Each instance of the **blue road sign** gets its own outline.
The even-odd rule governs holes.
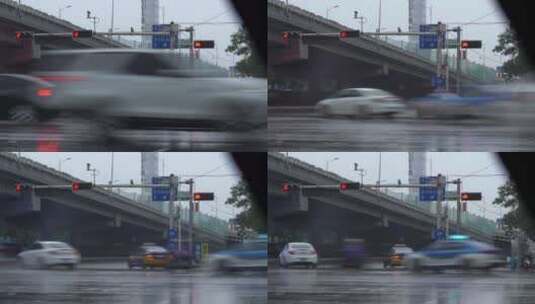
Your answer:
[[[442,240],[446,238],[445,231],[442,229],[434,229],[433,232],[433,240]]]
[[[438,35],[434,34],[436,35],[420,35],[419,38],[419,45],[420,49],[436,49],[438,46]],[[424,25],[420,25],[420,32],[436,32],[437,30],[437,24],[426,24]],[[445,35],[442,35],[442,44],[446,49],[446,42]]]
[[[155,49],[169,49],[171,46],[171,36],[169,35],[153,35],[152,38],[152,48]],[[152,31],[154,32],[169,31],[170,28],[168,24],[158,24],[152,26]]]
[[[177,235],[177,230],[173,228],[168,230],[168,239],[172,240],[176,239]]]
[[[176,240],[168,240],[166,245],[166,249],[168,249],[170,251],[176,251],[178,248],[178,242],[177,244]]]
[[[152,201],[169,201],[170,199],[170,189],[171,188],[163,186],[165,187],[158,187],[152,188]],[[159,184],[168,183],[169,181],[169,177],[165,176],[161,177],[153,177],[152,179],[152,183],[155,184]]]
[[[426,187],[420,187],[419,190],[419,200],[423,202],[426,201],[437,201],[439,197],[439,193],[441,193],[443,197],[441,198],[444,199],[444,194],[447,192],[445,191],[446,185],[444,181],[443,182],[442,189],[439,191],[438,187],[434,186]],[[420,177],[420,184],[429,184],[436,185],[437,183],[438,177],[436,176],[423,176],[425,177]],[[443,175],[442,178],[444,178]]]

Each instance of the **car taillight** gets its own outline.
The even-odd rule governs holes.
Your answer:
[[[295,254],[295,251],[291,250],[287,252],[289,253],[288,254],[292,255]]]
[[[37,96],[42,97],[49,97],[53,95],[53,90],[50,88],[41,88],[37,90]]]
[[[144,256],[148,259],[152,259],[155,257],[153,255],[149,254]]]

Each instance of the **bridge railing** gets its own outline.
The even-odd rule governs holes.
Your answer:
[[[193,222],[194,226],[200,229],[217,235],[222,236],[228,235],[229,231],[229,223],[226,221],[216,217],[199,212],[195,212],[193,216]],[[117,192],[116,193],[127,197],[130,199],[168,215],[168,208],[163,208],[163,210],[160,210],[159,206],[148,200],[139,193],[125,191]],[[188,219],[187,216],[189,208],[180,208],[180,213],[182,216],[182,221],[187,223]]]
[[[479,231],[484,234],[491,235],[495,235],[498,231],[496,222],[481,216],[469,213],[470,212],[461,212],[461,221],[463,226]],[[423,202],[419,202],[416,196],[410,194],[392,191],[384,188],[381,192],[382,192],[401,201],[405,202],[424,211],[429,213],[436,214],[436,210],[435,203]],[[448,208],[447,210],[449,218],[451,221],[455,222],[456,218],[456,208]]]
[[[497,80],[496,75],[496,70],[486,66],[467,60],[462,60],[462,73],[471,77],[484,81],[493,81]],[[396,39],[388,38],[385,35],[385,38],[381,40],[393,45],[418,56],[436,63],[437,62],[436,55],[436,50],[420,49],[418,44]],[[454,72],[457,70],[456,55],[448,55],[446,60],[448,64],[450,72]]]

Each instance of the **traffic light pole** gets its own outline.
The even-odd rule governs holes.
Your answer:
[[[456,69],[457,83],[456,88],[456,92],[459,96],[460,92],[461,84],[461,56],[462,58],[461,51],[461,28],[460,26],[455,29],[455,31],[457,34],[457,51],[456,64],[457,68]]]
[[[193,183],[194,185],[193,179],[189,179],[186,183],[190,184],[189,185],[189,191],[190,195],[189,204],[189,238],[188,242],[189,244],[188,248],[190,260],[192,263],[193,259]]]
[[[461,226],[461,180],[460,178],[456,180],[455,183],[457,187],[457,210],[457,216],[456,223],[457,231],[456,229],[457,234],[460,234]]]

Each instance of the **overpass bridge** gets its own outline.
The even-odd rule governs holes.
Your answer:
[[[270,100],[274,105],[295,104],[310,104],[330,94],[338,89],[357,86],[383,88],[405,97],[421,95],[432,91],[431,80],[437,69],[436,58],[430,57],[428,50],[420,50],[409,44],[390,39],[386,41],[367,35],[362,35],[357,39],[340,40],[331,38],[327,40],[304,38],[289,41],[289,45],[282,40],[281,33],[285,31],[297,31],[305,33],[333,33],[351,29],[346,26],[291,5],[287,6],[282,0],[268,0],[268,60],[271,95]],[[466,62],[461,79],[461,84],[479,84],[495,79],[495,70]],[[450,87],[455,88],[457,79],[455,61],[450,59]]]
[[[10,0],[0,0],[0,59],[0,67],[9,64],[13,64],[15,60],[26,60],[31,54],[31,47],[28,43],[20,42],[15,39],[15,31],[30,31],[43,33],[64,32],[70,32],[84,29],[76,25],[25,5],[19,5],[18,2]],[[62,49],[85,48],[124,48],[129,46],[115,40],[101,36],[96,36],[89,39],[75,39],[77,40],[62,38],[48,39],[44,38],[37,41],[42,49]]]
[[[63,240],[71,243],[82,251],[83,255],[108,255],[125,254],[134,247],[144,242],[164,242],[169,220],[167,215],[151,205],[141,203],[105,189],[97,187],[90,190],[81,190],[74,193],[70,190],[46,189],[17,193],[14,186],[16,182],[29,183],[38,185],[69,184],[80,179],[58,171],[26,158],[20,157],[12,153],[0,153],[0,213],[0,233],[17,234],[19,240],[31,241],[36,239]],[[230,234],[228,223],[222,220],[195,212],[193,225],[195,241],[209,242],[211,248],[222,248]],[[182,222],[183,240],[187,240],[189,229],[188,223]]]
[[[314,190],[305,192],[306,199],[298,201],[289,194],[281,192],[281,185],[286,182],[307,185],[320,185],[337,184],[347,179],[293,158],[277,153],[268,153],[268,201],[270,236],[276,242],[307,240],[313,242],[319,249],[323,256],[337,254],[344,238],[365,238],[373,251],[380,252],[395,243],[406,243],[416,248],[428,244],[431,240],[436,218],[429,208],[374,190],[366,189],[355,191]],[[462,223],[460,233],[468,235],[475,239],[490,243],[495,242],[497,237],[502,237],[494,222],[463,212]],[[457,231],[456,222],[449,220],[449,232]],[[453,210],[450,210],[450,218],[455,219]]]

